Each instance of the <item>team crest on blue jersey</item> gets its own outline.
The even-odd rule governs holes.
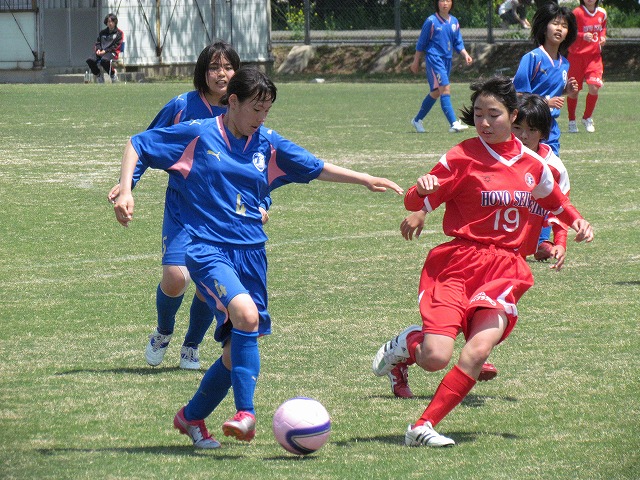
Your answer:
[[[524,180],[525,178],[525,182],[529,187],[533,186],[535,182],[534,179],[533,175],[531,173],[527,172],[525,175]]]
[[[258,153],[254,153],[253,158],[252,160],[254,165],[258,171],[262,172],[265,170],[266,166],[265,158],[263,154],[259,152]]]

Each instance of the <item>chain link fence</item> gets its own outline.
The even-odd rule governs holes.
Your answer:
[[[271,40],[274,45],[293,45],[297,44],[316,45],[368,45],[377,44],[405,46],[415,44],[424,20],[434,12],[434,0],[271,0]],[[460,21],[465,41],[494,43],[505,42],[529,42],[529,30],[513,26],[504,28],[496,11],[501,0],[469,0],[463,3],[457,0],[451,13]],[[617,28],[609,23],[608,39],[613,42],[640,41],[640,28]],[[567,6],[576,6],[578,1],[567,2]],[[533,4],[529,16],[530,18],[537,8]]]

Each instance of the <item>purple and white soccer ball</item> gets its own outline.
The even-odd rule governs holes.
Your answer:
[[[284,402],[276,410],[273,420],[273,430],[276,440],[289,452],[299,455],[307,455],[320,449],[327,441],[330,433],[331,425],[329,414],[322,404],[316,400],[304,397],[295,397]]]

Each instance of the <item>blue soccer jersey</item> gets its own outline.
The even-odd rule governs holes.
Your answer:
[[[568,60],[561,55],[554,61],[549,55],[541,46],[524,55],[521,60],[517,71],[514,77],[513,82],[517,92],[524,93],[534,93],[546,98],[553,97],[562,96],[567,83],[569,64]],[[551,112],[554,118],[560,117],[560,109],[554,108]]]
[[[182,123],[166,128],[148,130],[132,137],[132,144],[144,165],[165,170],[169,173],[184,200],[180,206],[180,217],[193,242],[198,242],[251,247],[263,244],[267,238],[262,226],[262,216],[259,210],[260,202],[275,188],[288,183],[308,183],[320,174],[324,166],[324,162],[302,148],[269,129],[262,127],[248,139],[237,139],[225,128],[222,115],[212,119],[197,120]]]
[[[523,55],[513,81],[516,91],[522,93],[534,93],[546,98],[562,96],[566,86],[568,77],[569,63],[561,54],[555,61],[541,46]],[[560,109],[552,107],[551,112],[553,120],[549,137],[545,143],[552,147],[554,153],[559,154],[559,144],[560,130],[556,120],[560,115]]]
[[[204,96],[199,92],[194,90],[177,96],[172,99],[163,107],[150,124],[147,129],[162,128],[167,127],[185,121],[208,118],[212,118],[226,112],[226,108],[217,106],[210,105]],[[137,184],[146,168],[141,162],[138,162],[134,171],[133,178],[133,187]]]
[[[416,51],[425,52],[427,57],[432,56],[439,56],[451,59],[454,50],[458,53],[465,49],[464,43],[461,35],[459,22],[456,17],[449,15],[448,21],[441,17],[438,13],[434,13],[426,19],[422,27],[416,46]]]

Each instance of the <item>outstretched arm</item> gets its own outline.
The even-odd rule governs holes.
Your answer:
[[[374,177],[368,174],[354,171],[346,168],[341,167],[325,162],[324,167],[317,179],[330,182],[360,184],[375,192],[383,192],[390,188],[398,194],[403,194],[404,190],[391,180],[381,177]]]
[[[134,206],[134,202],[131,191],[133,173],[138,159],[138,155],[133,146],[130,139],[124,150],[121,168],[119,190],[119,195],[114,200],[114,212],[119,223],[126,227],[133,217]]]

